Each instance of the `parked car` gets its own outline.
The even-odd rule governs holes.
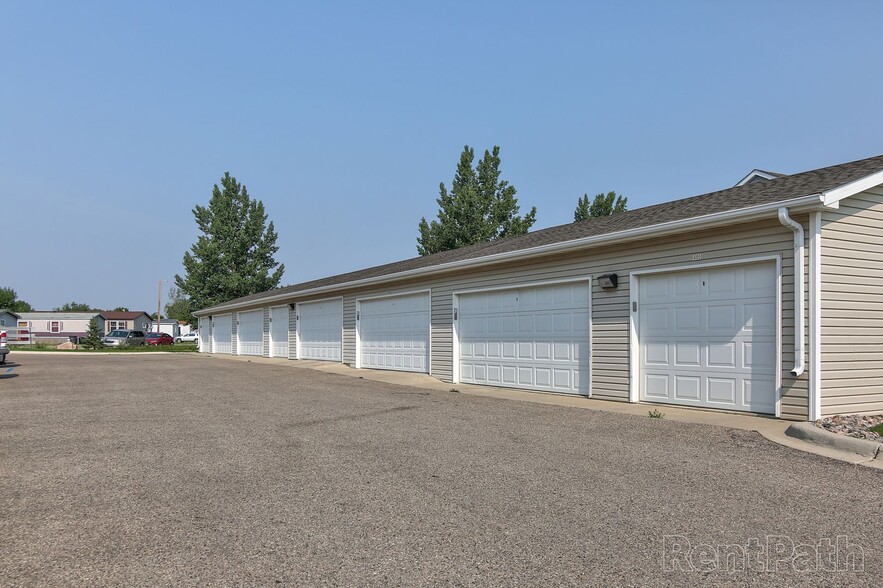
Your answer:
[[[144,341],[146,345],[172,345],[174,341],[170,334],[164,333],[159,333],[151,332],[146,334]]]
[[[178,336],[175,340],[176,343],[191,343],[198,342],[198,333],[194,332],[189,333]]]
[[[145,345],[145,335],[143,331],[129,330],[113,330],[108,335],[103,338],[104,346],[113,347],[136,346]]]
[[[9,353],[9,348],[7,344],[7,332],[4,330],[0,330],[0,365],[5,364],[7,356]]]

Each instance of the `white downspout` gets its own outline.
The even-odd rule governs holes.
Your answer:
[[[794,347],[795,363],[790,375],[798,378],[805,370],[805,346],[804,341],[805,335],[804,264],[804,230],[801,224],[790,218],[787,208],[783,207],[778,209],[778,217],[781,224],[791,229],[794,234],[794,297],[795,301],[794,308]]]

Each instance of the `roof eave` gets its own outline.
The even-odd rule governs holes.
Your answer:
[[[827,191],[821,194],[822,202],[827,206],[837,206],[841,200],[859,193],[879,185],[883,183],[883,170],[872,174]]]
[[[821,208],[825,204],[822,195],[814,194],[788,200],[674,221],[601,235],[587,237],[520,250],[501,253],[390,274],[324,286],[296,292],[287,292],[242,302],[221,304],[193,312],[197,317],[270,303],[327,293],[361,286],[365,286],[410,278],[427,276],[452,270],[479,267],[507,261],[517,260],[588,247],[629,241],[643,238],[681,232],[689,229],[710,228],[731,223],[738,220],[742,222],[763,217],[783,207],[791,208],[798,207],[808,210]]]

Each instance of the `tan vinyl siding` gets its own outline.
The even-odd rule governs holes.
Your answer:
[[[604,291],[592,280],[592,396],[598,399],[627,400],[629,388],[629,272],[666,266],[681,267],[695,263],[692,256],[701,255],[701,263],[774,255],[781,257],[782,275],[782,394],[781,413],[784,418],[807,419],[807,373],[796,380],[789,375],[794,363],[793,342],[794,309],[793,234],[773,217],[767,220],[717,229],[623,245],[603,247],[463,271],[454,271],[431,278],[392,281],[384,287],[343,289],[343,362],[354,366],[356,352],[355,313],[356,299],[370,295],[400,293],[431,288],[431,374],[445,381],[452,380],[453,361],[452,322],[454,292],[481,288],[593,276],[603,273],[618,273],[620,286],[614,291]],[[303,302],[330,297],[326,294],[311,297],[293,296],[285,302]],[[803,224],[808,234],[808,215],[791,215]],[[292,323],[291,354],[294,358],[294,327]]]
[[[355,367],[356,355],[356,318],[356,296],[351,295],[343,297],[343,337],[342,362]]]
[[[264,307],[263,312],[263,327],[262,340],[263,357],[270,357],[270,307]]]
[[[289,359],[297,359],[297,344],[296,323],[297,313],[293,310],[289,310],[289,335],[288,342],[289,340],[288,351]]]
[[[883,189],[878,187],[841,201],[839,209],[824,212],[822,218],[821,292],[822,336],[821,354],[822,370],[822,415],[883,412]]]
[[[233,314],[232,312],[231,341],[231,355],[238,355],[238,330],[239,316],[235,311]],[[242,311],[238,311],[241,313]]]

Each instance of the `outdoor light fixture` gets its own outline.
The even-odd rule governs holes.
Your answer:
[[[597,280],[600,287],[605,290],[613,289],[617,288],[618,284],[618,279],[617,274],[606,274],[598,276]]]
[[[290,310],[294,310],[295,308],[295,303],[291,303],[287,306],[289,306]]]

